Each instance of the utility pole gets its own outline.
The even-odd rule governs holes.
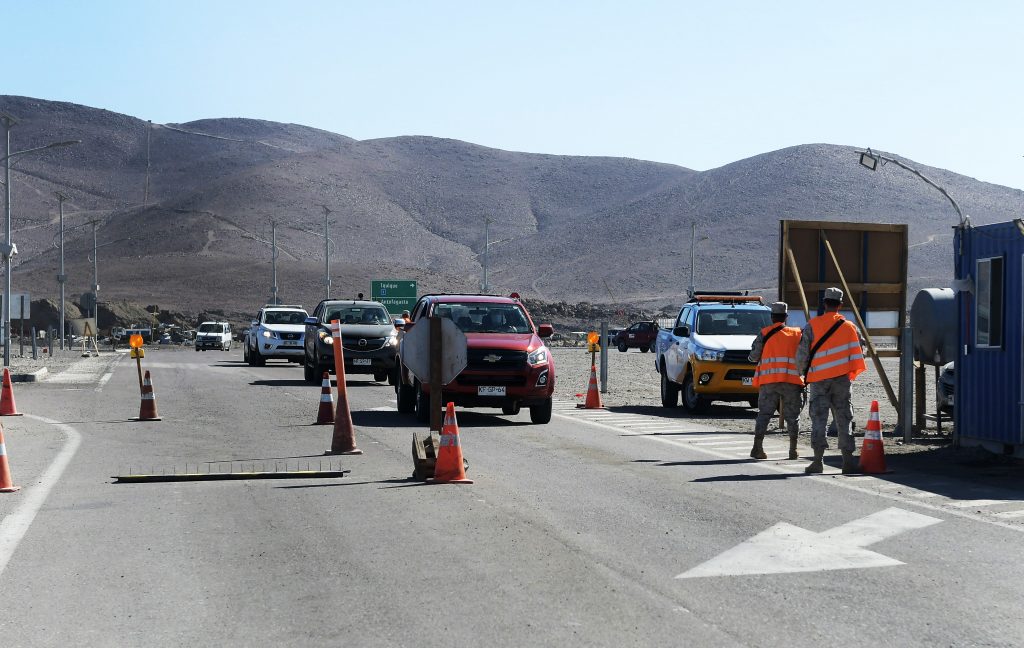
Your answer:
[[[271,220],[272,234],[272,287],[273,305],[280,305],[278,290],[277,265],[278,251],[276,241],[276,223]]]
[[[148,204],[148,198],[150,182],[150,140],[152,121],[148,120],[147,124],[146,153],[146,171],[144,195],[144,201],[143,205],[145,208]]]
[[[60,301],[59,306],[59,347],[62,351],[65,347],[65,322],[66,318],[65,305],[65,288],[67,276],[65,272],[64,243],[64,217],[63,204],[69,197],[58,190],[55,194],[59,203],[59,232],[60,248],[59,271],[57,277],[59,288],[59,297]]]
[[[98,319],[98,295],[99,287],[98,280],[97,227],[98,221],[91,221],[93,237],[93,253],[92,257],[93,265],[93,306],[91,316]]]
[[[489,237],[489,224],[491,220],[489,216],[485,218],[485,244],[483,270],[483,277],[482,292],[485,294],[489,293],[488,277],[487,276],[488,269]]]
[[[330,252],[329,225],[329,214],[334,212],[324,204],[319,204],[324,213],[324,226],[325,252],[325,291],[326,289],[325,299],[331,299]]]
[[[693,297],[695,293],[695,280],[694,276],[695,266],[695,231],[696,225],[695,221],[691,221],[691,235],[690,258],[690,279],[688,291],[688,296]]]
[[[11,192],[10,169],[11,150],[10,145],[10,132],[16,121],[10,116],[5,114],[0,116],[5,132],[5,236],[3,254],[5,273],[2,307],[3,366],[7,368],[10,364],[10,328],[11,272],[12,268],[11,259],[15,250],[12,244],[11,213]]]

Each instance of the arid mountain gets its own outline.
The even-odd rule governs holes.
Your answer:
[[[14,290],[31,290],[34,298],[57,295],[57,190],[71,196],[65,204],[68,295],[75,299],[92,286],[92,225],[96,221],[100,299],[125,299],[193,313],[212,308],[241,313],[254,312],[271,294],[271,221],[277,222],[278,282],[283,300],[310,306],[324,296],[324,206],[329,208],[333,294],[368,293],[370,279],[417,279],[422,292],[445,290],[478,291],[482,277],[485,219],[490,218],[489,282],[493,291],[516,291],[534,299],[666,305],[678,303],[689,281],[690,222],[697,222],[697,287],[762,289],[774,297],[779,218],[893,222],[910,224],[912,288],[948,284],[952,266],[951,229],[957,218],[943,195],[905,171],[887,166],[874,174],[858,166],[853,147],[813,143],[767,153],[705,172],[633,159],[543,155],[496,150],[452,140],[411,136],[363,141],[303,126],[245,119],[215,119],[160,125],[99,109],[22,97],[2,96],[0,110],[19,119],[11,134],[14,151],[77,138],[80,145],[16,157],[12,174],[14,240],[19,250],[13,276]],[[913,162],[916,167],[950,192],[975,223],[1013,219],[1024,213],[1024,193]]]

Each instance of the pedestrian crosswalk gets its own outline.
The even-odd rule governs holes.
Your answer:
[[[788,439],[782,435],[770,435],[764,439],[764,448],[769,460],[756,461],[749,458],[753,439],[752,433],[726,432],[700,422],[685,418],[661,418],[645,414],[614,412],[603,409],[581,409],[573,401],[555,400],[552,411],[557,415],[613,429],[624,435],[648,438],[725,459],[749,460],[752,466],[775,472],[797,475],[802,473],[808,462],[806,442],[801,451],[802,459],[788,460]],[[986,487],[922,473],[901,475],[898,481],[883,475],[852,475],[826,482],[937,510],[942,510],[965,517],[983,518],[993,523],[1024,531],[1024,491],[995,486]],[[826,465],[824,476],[841,476],[841,471],[837,467]],[[971,498],[951,494],[969,493]]]

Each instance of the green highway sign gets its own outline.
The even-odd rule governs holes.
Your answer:
[[[417,281],[403,280],[381,280],[371,282],[371,298],[381,303],[393,314],[400,314],[404,310],[411,310],[417,300]]]

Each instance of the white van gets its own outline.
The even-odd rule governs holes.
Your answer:
[[[203,322],[196,331],[195,342],[195,347],[196,351],[204,351],[208,349],[219,349],[225,351],[230,350],[231,338],[231,332],[230,325],[226,322]]]

